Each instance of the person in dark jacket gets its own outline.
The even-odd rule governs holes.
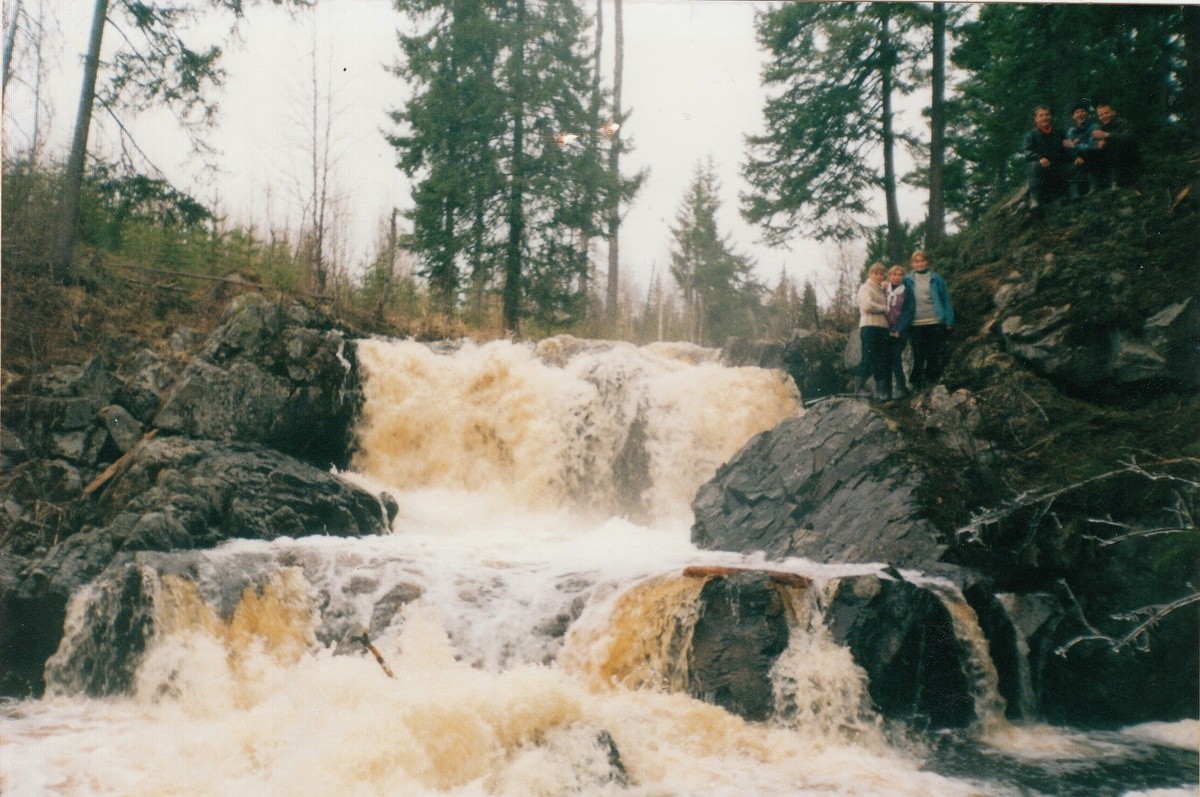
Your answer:
[[[1101,161],[1098,144],[1098,139],[1093,136],[1093,132],[1098,129],[1098,123],[1092,118],[1087,104],[1080,101],[1072,110],[1072,118],[1075,124],[1067,130],[1063,145],[1068,151],[1070,156],[1068,198],[1073,201],[1094,190],[1101,187]]]
[[[1097,141],[1097,147],[1100,158],[1099,170],[1101,182],[1105,188],[1114,182],[1121,187],[1127,187],[1136,182],[1141,170],[1141,160],[1136,135],[1131,125],[1119,116],[1111,104],[1102,103],[1097,106],[1098,128],[1091,133]]]
[[[1064,194],[1067,186],[1066,167],[1070,159],[1070,154],[1064,145],[1066,137],[1062,131],[1054,126],[1050,109],[1044,106],[1035,110],[1035,126],[1027,135],[1024,142],[1025,160],[1027,164],[1029,189],[1032,200],[1031,207],[1038,207]]]

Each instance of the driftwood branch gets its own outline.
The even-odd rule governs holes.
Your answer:
[[[128,469],[132,462],[133,456],[142,446],[146,442],[157,436],[158,429],[152,429],[141,437],[129,450],[112,463],[83,489],[84,496],[90,496],[99,491],[113,478]]]
[[[367,629],[364,628],[356,640],[362,644],[366,650],[370,652],[374,657],[387,676],[394,679],[395,675],[376,646],[370,640]]]

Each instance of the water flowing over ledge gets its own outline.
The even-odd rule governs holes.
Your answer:
[[[47,667],[50,697],[0,708],[5,794],[252,793],[270,794],[531,795],[1006,795],[1017,793],[1004,769],[1028,770],[1041,793],[1098,795],[1064,788],[1080,771],[1181,769],[1162,742],[1181,731],[1099,736],[1006,722],[978,621],[954,586],[872,565],[835,566],[695,549],[689,540],[689,503],[698,486],[752,436],[799,412],[791,382],[770,370],[721,368],[713,352],[686,346],[642,348],[561,338],[530,347],[504,343],[443,348],[378,339],[357,344],[365,400],[349,482],[390,494],[397,506],[390,535],[349,540],[324,537],[231,542],[209,551],[142,552],[121,560],[71,599],[63,642]],[[860,605],[887,591],[920,593],[944,618],[945,639],[919,638],[948,652],[963,681],[959,702],[974,719],[966,729],[931,737],[889,726],[872,706],[869,678],[850,653]],[[777,647],[760,683],[732,684],[696,651],[722,648],[711,627],[725,619]],[[720,701],[745,707],[765,691],[772,716],[750,721]],[[357,641],[364,629],[395,677],[390,676]],[[1138,774],[1129,784],[1180,782]]]

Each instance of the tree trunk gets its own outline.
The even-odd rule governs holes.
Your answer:
[[[624,121],[621,103],[623,58],[623,19],[622,0],[614,0],[614,32],[615,52],[614,57],[613,120],[618,126],[613,135],[609,153],[609,169],[613,183],[613,193],[608,210],[608,267],[606,309],[610,329],[615,330],[619,288],[619,230],[620,224],[619,163],[621,127]]]
[[[21,0],[14,0],[11,15],[5,37],[3,53],[2,80],[2,92],[5,97],[11,74],[11,65],[15,43],[15,36],[21,13]]]
[[[508,228],[503,295],[503,319],[506,332],[513,337],[519,336],[522,258],[525,224],[523,209],[524,157],[525,67],[525,0],[516,0],[516,20],[517,38],[514,51],[514,82],[512,159],[507,216]]]
[[[944,3],[934,3],[932,21],[932,71],[931,78],[929,196],[925,241],[927,246],[934,246],[942,242],[945,236],[944,173],[945,161],[945,130],[946,126],[945,93],[946,67],[945,61],[946,9]]]
[[[591,103],[592,119],[599,119],[602,108],[601,75],[603,31],[603,0],[597,0],[595,16],[595,44],[594,48]],[[590,292],[592,280],[592,267],[590,255],[590,236],[584,232],[581,242],[581,248],[584,260],[584,268],[579,279],[579,291],[583,298],[584,317],[590,316],[591,304]],[[599,137],[595,132],[587,138],[589,148],[595,153],[598,162]]]
[[[71,258],[76,238],[88,137],[94,102],[102,42],[108,4],[108,0],[95,0],[88,50],[85,59],[85,69],[72,142],[65,171],[63,191],[63,202],[60,212],[59,225],[51,257],[50,268],[51,276],[62,283],[71,276]]]
[[[880,19],[880,60],[882,107],[882,128],[884,167],[884,184],[887,224],[887,243],[888,255],[892,263],[904,262],[903,233],[899,214],[896,191],[895,156],[895,135],[893,125],[892,97],[895,56],[890,38],[889,13],[884,7]]]

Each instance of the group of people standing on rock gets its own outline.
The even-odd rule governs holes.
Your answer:
[[[874,398],[884,401],[905,397],[937,382],[943,372],[946,337],[954,324],[954,314],[948,288],[944,279],[929,269],[930,262],[925,251],[917,250],[911,257],[912,272],[908,274],[903,266],[894,265],[888,270],[881,262],[870,265],[866,280],[858,289],[857,300],[860,313],[859,325],[862,354],[857,377],[856,393],[865,392],[867,378],[874,378]],[[903,352],[911,344],[912,362],[907,382],[903,365]]]
[[[1024,155],[1027,166],[1031,208],[1038,210],[1054,199],[1065,196],[1068,201],[1075,201],[1088,193],[1114,186],[1127,187],[1136,181],[1141,165],[1137,136],[1133,128],[1110,104],[1102,102],[1096,105],[1096,119],[1092,118],[1088,103],[1079,101],[1072,109],[1073,125],[1064,132],[1054,123],[1052,111],[1048,107],[1040,106],[1035,111],[1035,127],[1025,136]]]

